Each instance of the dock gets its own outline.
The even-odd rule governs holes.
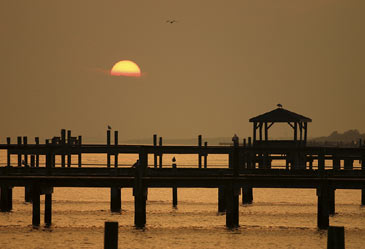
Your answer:
[[[162,145],[162,137],[157,145],[157,136],[153,135],[153,145],[118,145],[118,131],[114,131],[114,144],[111,143],[111,131],[107,130],[107,143],[103,145],[97,144],[82,144],[82,137],[72,137],[70,131],[66,138],[66,130],[61,130],[61,136],[48,140],[42,145],[37,137],[31,145],[26,137],[19,137],[16,144],[12,144],[9,137],[6,144],[0,144],[0,150],[6,150],[6,163],[0,170],[0,182],[1,190],[0,211],[5,212],[12,211],[12,187],[25,187],[25,201],[32,202],[32,226],[40,226],[40,196],[45,194],[45,211],[44,224],[49,227],[52,223],[52,195],[54,188],[65,187],[91,187],[110,188],[110,212],[121,212],[121,188],[132,188],[135,202],[134,225],[139,228],[146,226],[146,203],[149,188],[172,188],[172,205],[177,206],[178,188],[217,188],[217,211],[226,214],[226,226],[231,229],[239,226],[239,211],[240,203],[248,205],[253,202],[253,188],[308,188],[317,190],[317,225],[319,229],[327,229],[329,225],[329,215],[335,213],[335,189],[362,189],[361,205],[365,205],[365,147],[349,148],[294,146],[275,146],[268,144],[253,144],[250,138],[241,142],[234,140],[232,146],[208,146],[199,135],[197,146],[170,146]],[[195,166],[179,167],[178,162],[173,162],[169,165],[162,165],[162,157],[167,154],[197,154],[197,162]],[[82,157],[86,154],[105,154],[106,165],[92,166],[83,164]],[[228,165],[209,167],[207,162],[211,154],[227,155]],[[118,160],[121,154],[136,154],[140,160],[134,165],[128,165]],[[77,156],[77,165],[71,164],[71,158]],[[358,161],[361,167],[354,167],[354,161]],[[148,157],[153,158],[153,164],[148,164]],[[17,163],[10,159],[15,156]],[[58,157],[60,162],[56,164]]]

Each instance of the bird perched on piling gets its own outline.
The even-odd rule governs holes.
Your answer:
[[[282,108],[283,107],[282,104],[278,103],[280,104],[277,104],[278,109],[279,108]]]
[[[172,24],[177,22],[177,20],[166,20],[166,23],[168,23]]]
[[[111,130],[112,129],[110,125],[107,126],[108,130]]]

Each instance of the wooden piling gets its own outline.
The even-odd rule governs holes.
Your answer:
[[[111,212],[115,212],[120,213],[121,211],[121,188],[119,187],[111,187],[110,196],[111,197],[110,204],[110,208]]]
[[[82,166],[82,154],[80,150],[78,153],[78,167],[81,168]],[[81,151],[82,141],[82,136],[78,136],[78,145]]]
[[[18,165],[16,166],[21,167],[22,161],[21,156],[22,156],[20,152],[18,154]],[[18,136],[17,139],[17,145],[20,146],[21,146],[22,142],[22,137]]]
[[[325,170],[325,159],[323,151],[322,153],[321,151],[318,155],[318,170],[322,170],[321,171]]]
[[[335,213],[335,189],[333,188],[329,188],[329,213],[330,215],[334,215]]]
[[[340,166],[341,161],[334,153],[333,158],[333,169],[336,170],[340,170],[341,168],[341,164]]]
[[[64,147],[66,143],[66,131],[65,129],[61,129],[61,143],[63,146]],[[63,169],[66,165],[65,155],[64,150],[61,156],[61,166]]]
[[[35,156],[35,167],[39,167],[39,155],[38,152]],[[35,137],[35,144],[38,145],[39,145],[39,137]]]
[[[204,168],[207,168],[207,157],[208,155],[205,151],[204,156]],[[208,146],[208,142],[204,142],[204,147],[207,148]]]
[[[172,203],[173,207],[177,207],[178,202],[177,197],[177,187],[175,186],[173,187],[172,188],[172,197],[173,201]],[[176,163],[173,163],[172,166],[173,169],[176,173],[176,167],[177,167]]]
[[[118,222],[105,222],[104,239],[104,249],[117,249],[118,247]]]
[[[114,159],[114,167],[117,168],[118,166],[118,152],[115,152],[114,157],[115,161]],[[118,144],[118,131],[114,131],[114,139],[115,145],[117,148]]]
[[[30,167],[33,168],[35,167],[35,155],[31,155],[30,158]]]
[[[365,148],[363,148],[361,152],[361,170],[364,171],[365,171]],[[363,189],[365,188],[361,189],[361,205],[365,205],[365,189]]]
[[[153,137],[153,145],[155,149],[157,146],[157,134],[154,134]],[[157,168],[157,154],[158,153],[154,152],[154,168]]]
[[[26,152],[23,154],[24,160],[24,166],[27,167],[28,167],[28,155]],[[27,146],[28,142],[28,140],[26,136],[23,136],[23,145],[26,146]]]
[[[10,167],[11,165],[11,159],[9,150],[7,150],[7,166]],[[11,138],[9,137],[7,137],[7,145],[10,145],[11,143]]]
[[[109,150],[111,143],[111,131],[109,130],[107,130],[107,147]],[[111,156],[109,151],[108,149],[107,156],[107,167],[110,168],[111,164]]]
[[[52,223],[52,193],[46,193],[45,196],[45,204],[44,219],[45,225],[46,227],[50,227]]]
[[[353,162],[354,160],[349,158],[345,158],[347,159],[344,159],[344,169],[347,170],[353,170]]]
[[[218,212],[221,213],[226,211],[226,203],[225,190],[225,186],[224,188],[223,186],[218,188]]]
[[[329,190],[327,185],[323,184],[317,188],[317,194],[318,198],[317,207],[317,227],[320,229],[327,229],[329,225]]]
[[[199,150],[198,157],[198,167],[201,168],[202,168],[202,156],[200,151]],[[198,135],[198,147],[201,148],[202,146],[202,135]]]
[[[71,130],[67,130],[67,142],[69,149],[72,145],[71,132]],[[70,151],[68,151],[67,156],[67,167],[71,167],[72,161],[72,156]]]
[[[239,188],[235,187],[232,183],[228,183],[226,187],[226,224],[227,228],[234,228],[239,227]]]
[[[4,184],[0,186],[1,190],[0,191],[1,195],[0,196],[0,211],[3,212],[10,212],[12,209],[12,187]]]
[[[35,227],[39,227],[40,223],[40,189],[38,185],[36,184],[35,183],[32,187],[32,206],[33,208],[32,213],[33,211],[32,220],[32,225]]]
[[[160,151],[159,158],[159,168],[162,168],[163,160],[163,155]],[[163,141],[162,137],[159,137],[159,146],[162,147],[163,145]]]
[[[345,234],[344,227],[334,226],[329,226],[328,229],[327,248],[328,249],[345,249]]]
[[[138,228],[142,228],[145,226],[146,222],[146,201],[147,189],[142,180],[142,178],[148,165],[148,155],[146,150],[147,149],[142,146],[139,153],[139,164],[135,170],[135,179],[133,192],[135,199],[135,211],[134,222],[136,227]]]

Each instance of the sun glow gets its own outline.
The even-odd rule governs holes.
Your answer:
[[[136,77],[140,77],[141,75],[141,71],[138,65],[132,61],[128,60],[123,60],[121,61],[120,61],[115,64],[114,65],[111,70],[110,73],[112,76],[121,76]]]

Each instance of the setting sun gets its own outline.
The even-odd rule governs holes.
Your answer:
[[[123,76],[136,77],[140,77],[141,75],[141,71],[138,65],[132,61],[128,60],[124,60],[117,62],[112,68],[110,72],[111,75],[116,76]]]

